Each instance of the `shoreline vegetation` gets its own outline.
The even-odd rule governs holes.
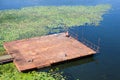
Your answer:
[[[12,10],[0,10],[0,55],[2,55],[6,53],[3,47],[3,43],[6,42],[16,40],[29,38],[39,36],[45,35],[51,33],[59,32],[59,28],[65,29],[64,28],[64,26],[69,27],[87,25],[91,25],[98,26],[103,19],[103,15],[108,12],[108,11],[111,7],[110,5],[106,5],[102,4],[103,5],[89,6],[44,6],[28,7],[20,9]],[[15,80],[16,78],[19,80],[41,80],[64,80],[64,78],[60,76],[62,76],[63,75],[56,76],[52,76],[55,75],[50,73],[44,72],[38,72],[32,71],[28,73],[19,73],[16,69],[13,63],[8,63],[10,64],[0,65],[0,79],[5,80]],[[33,76],[34,78],[34,79],[32,78]]]

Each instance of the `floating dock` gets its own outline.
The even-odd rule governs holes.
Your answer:
[[[11,55],[14,59],[13,61],[17,68],[20,72],[23,71],[32,69],[37,68],[41,68],[49,66],[52,64],[57,63],[63,61],[69,60],[86,56],[91,55],[96,53],[96,51],[95,51],[72,37],[67,37],[66,38],[65,33],[58,33],[60,34],[55,34],[39,37],[38,37],[27,39],[20,40],[9,42],[4,43],[4,47],[9,55]]]

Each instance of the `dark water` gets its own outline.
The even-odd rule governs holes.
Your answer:
[[[16,9],[28,6],[36,6],[40,5],[44,6],[49,5],[54,5],[58,6],[63,5],[91,5],[104,4],[104,3],[113,5],[112,6],[112,8],[109,13],[103,16],[104,20],[101,23],[99,27],[84,27],[84,37],[86,37],[86,38],[94,43],[97,43],[97,39],[100,38],[101,40],[100,44],[101,50],[100,48],[100,53],[91,57],[86,58],[82,59],[74,60],[75,61],[70,61],[53,66],[51,68],[59,67],[61,71],[63,71],[65,76],[66,74],[70,80],[80,79],[81,80],[120,80],[120,42],[120,4],[120,0],[0,0],[0,8],[1,10],[8,9]],[[72,31],[75,31],[80,34],[81,32],[80,28],[76,28]]]

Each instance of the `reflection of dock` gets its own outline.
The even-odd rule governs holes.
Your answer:
[[[30,70],[28,69],[39,68],[46,67],[51,65],[52,64],[63,61],[70,60],[72,59],[81,57],[91,55],[96,53],[97,52],[88,47],[82,43],[71,37],[65,37],[65,35],[64,33],[61,33],[57,34],[50,35],[39,37],[27,39],[19,40],[5,43],[4,46],[8,53],[9,54],[14,58],[14,62],[19,71]]]
[[[92,63],[90,62],[95,62],[96,61],[93,57],[93,55],[89,55],[91,56],[87,56],[80,58],[78,58],[66,61],[55,64],[52,64],[54,65],[50,67],[54,69],[59,68],[61,70],[66,69],[72,67],[79,66],[85,64]]]

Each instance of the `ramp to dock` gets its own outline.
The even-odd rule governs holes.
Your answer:
[[[67,37],[66,38],[65,33],[58,33],[60,34],[55,34],[39,37],[38,37],[27,39],[20,40],[9,42],[4,43],[4,47],[8,53],[9,54],[14,58],[14,63],[18,69],[19,71],[23,71],[35,68],[40,68],[44,67],[49,66],[52,64],[63,61],[68,60],[85,56],[91,55],[96,53],[95,51],[83,44],[75,39],[71,37]]]
[[[9,62],[13,61],[13,57],[10,55],[3,55],[1,56],[0,57],[0,64]]]

